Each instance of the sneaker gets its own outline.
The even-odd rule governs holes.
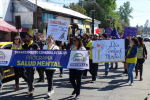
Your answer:
[[[135,76],[135,78],[136,80],[138,76]]]
[[[76,98],[75,96],[74,100],[78,100],[80,96],[81,95],[76,95]]]
[[[30,94],[30,91],[28,91],[27,94]]]
[[[74,90],[71,95],[75,95],[76,93],[76,91]]]
[[[54,90],[50,91],[47,93],[48,98],[49,97],[54,93]]]
[[[111,69],[113,69],[113,67],[108,68]]]
[[[108,74],[107,70],[104,74],[106,77]]]
[[[131,83],[128,85],[132,86],[135,84]]]
[[[115,69],[119,68],[117,67],[119,66],[115,66]]]
[[[2,90],[3,86],[4,85],[0,86],[0,92]]]
[[[62,78],[63,76],[63,74],[60,74],[59,77]]]
[[[41,82],[45,82],[45,80],[38,80],[37,83]]]
[[[95,81],[91,81],[91,83],[95,83]]]
[[[82,79],[86,79],[87,77],[88,76],[83,76]]]
[[[140,80],[141,81],[144,79],[141,77]]]
[[[31,91],[29,95],[32,96],[34,95],[34,91]]]
[[[131,81],[128,79],[127,82],[128,83]]]

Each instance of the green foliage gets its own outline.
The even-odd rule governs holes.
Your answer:
[[[130,19],[128,18],[133,18],[131,15],[131,14],[133,10],[132,6],[130,9],[130,2],[128,0],[127,3],[126,1],[122,7],[121,5],[119,9],[119,13],[120,19],[121,19],[126,23],[127,23],[128,26],[130,26]]]
[[[139,28],[137,31],[137,35],[141,35],[142,34]]]
[[[69,7],[64,5],[63,7],[66,8],[68,8],[78,12],[82,14],[87,15],[86,11],[83,7],[79,5],[74,3],[70,3]]]

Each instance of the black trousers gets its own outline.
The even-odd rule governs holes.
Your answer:
[[[63,74],[63,70],[64,69],[60,68],[60,74]]]
[[[140,77],[142,77],[143,69],[143,64],[145,60],[143,59],[137,59],[137,63],[135,67],[135,72],[137,77],[138,75],[138,68],[140,71]]]
[[[70,70],[69,77],[70,81],[74,89],[75,90],[77,95],[80,95],[81,84],[81,80],[83,75],[84,70],[82,70],[70,69],[69,72]]]
[[[53,89],[53,76],[55,72],[55,70],[45,70],[48,82],[48,91],[52,91]]]
[[[98,68],[98,63],[93,63],[91,59],[90,60],[90,70],[89,71],[92,76],[92,81],[96,81],[96,79]]]
[[[12,67],[14,68],[15,76],[15,84],[19,84],[19,76],[20,76],[27,82],[28,82],[27,75],[25,73],[25,69],[22,67]]]
[[[37,67],[36,69],[39,75],[39,80],[44,80],[44,72],[43,68]]]

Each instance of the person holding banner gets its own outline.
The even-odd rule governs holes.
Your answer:
[[[125,49],[126,51],[129,45],[129,40],[126,36],[125,41]],[[126,62],[122,62],[124,63],[124,70],[123,74],[127,74],[127,67]]]
[[[82,39],[83,44],[87,51],[88,50],[91,48],[85,46],[87,46],[87,45],[91,40],[89,38],[89,34],[88,33],[84,33],[83,36],[83,41]],[[82,78],[85,79],[86,79],[87,75],[87,70],[85,70]]]
[[[62,46],[62,41],[57,41],[56,39],[56,42],[55,42],[57,46],[58,46],[60,50],[66,50],[65,44],[63,45]],[[62,79],[63,75],[63,70],[64,69],[60,68],[60,73],[59,77],[61,77]]]
[[[89,59],[90,66],[90,70],[89,71],[92,76],[92,80],[91,83],[95,83],[98,70],[98,63],[93,63],[92,58],[92,49],[93,49],[92,45],[92,41],[90,41],[87,45],[86,47],[90,48],[90,61]],[[96,41],[98,40],[98,35],[94,35],[93,40]]]
[[[29,91],[26,93],[32,96],[34,91],[34,84],[33,86],[34,81],[34,77],[35,67],[27,67],[26,70],[27,75],[28,79],[29,87]],[[40,50],[40,46],[39,48],[38,44],[34,43],[33,40],[33,35],[31,34],[26,34],[26,41],[24,45],[22,47],[23,50]]]
[[[15,78],[15,82],[16,86],[14,92],[19,90],[19,75],[25,80],[28,85],[28,82],[27,77],[25,73],[25,69],[22,67],[12,67],[14,68]],[[14,41],[12,45],[12,48],[10,49],[17,50],[21,50],[22,48],[23,43],[24,44],[22,41],[21,37],[20,36],[16,36],[14,39]],[[29,85],[28,86],[29,88]]]
[[[127,67],[128,77],[128,81],[131,81],[130,85],[133,86],[134,85],[133,72],[134,67],[135,68],[137,61],[137,55],[136,57],[138,49],[137,45],[138,47],[138,42],[137,38],[133,37],[132,39],[131,37],[130,46],[129,45],[125,53],[126,57],[125,55]]]
[[[119,68],[118,67],[118,62],[115,62],[115,69]],[[108,69],[113,69],[113,62],[111,62],[111,67]],[[112,36],[111,39],[116,39],[116,37],[114,36]]]
[[[48,82],[48,91],[47,96],[49,97],[54,93],[53,84],[53,76],[57,68],[46,68],[46,70],[45,70]],[[50,34],[47,39],[47,46],[46,44],[43,48],[43,50],[59,50],[59,47],[54,44],[54,39]]]
[[[138,75],[138,67],[140,71],[140,81],[144,80],[143,79],[142,76],[143,68],[143,64],[145,60],[146,58],[147,60],[147,51],[146,47],[143,42],[144,41],[142,37],[138,37],[139,45],[138,46],[137,59],[137,63],[135,68],[135,72],[136,74],[135,79],[137,79]]]
[[[40,48],[40,50],[42,50],[44,45],[46,44],[46,41],[41,39],[41,33],[36,33],[35,38],[35,40],[36,38],[35,43],[37,43]],[[45,80],[44,76],[44,72],[43,68],[37,67],[36,69],[39,75],[39,81],[38,79],[37,83],[42,82],[46,81]]]
[[[109,71],[109,63],[105,63],[105,71],[104,75],[107,76]],[[107,40],[107,34],[105,33],[104,32],[101,36],[103,40]]]
[[[84,71],[84,69],[70,69],[69,72],[69,78],[72,85],[74,89],[74,92],[73,90],[72,95],[76,94],[76,95],[74,100],[75,100],[79,99],[81,86],[81,81]],[[86,50],[84,47],[81,39],[80,36],[75,36],[77,37],[74,37],[73,41],[74,45],[72,49],[71,47],[71,50]]]

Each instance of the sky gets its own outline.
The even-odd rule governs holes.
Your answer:
[[[133,9],[133,12],[131,14],[133,17],[133,19],[130,19],[130,26],[135,27],[136,25],[140,26],[145,24],[146,20],[150,20],[150,0],[117,0],[117,10],[118,12],[118,8],[122,5],[124,4],[124,2],[130,1],[130,7],[134,8]],[[64,4],[69,5],[69,3],[75,2],[76,3],[80,0],[59,0],[59,2],[55,0],[49,0],[54,4],[55,4],[59,6],[63,6]],[[45,1],[47,0],[42,0]]]

